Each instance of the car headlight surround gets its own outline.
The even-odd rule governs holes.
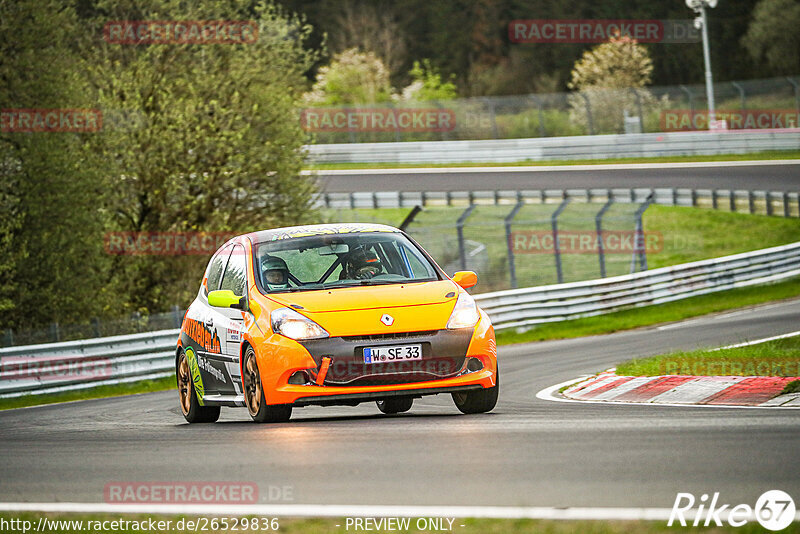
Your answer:
[[[447,329],[457,329],[474,327],[477,323],[480,317],[477,306],[473,298],[466,292],[459,293],[459,295],[453,310],[447,324]]]
[[[299,313],[289,308],[280,308],[271,312],[271,322],[273,331],[291,339],[300,340],[320,339],[329,337],[329,333],[323,328],[315,322]]]

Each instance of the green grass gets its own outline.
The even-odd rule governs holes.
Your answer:
[[[783,390],[782,390],[781,394],[800,393],[800,380],[795,380],[786,384]]]
[[[702,349],[690,351],[678,351],[646,358],[628,361],[617,366],[617,374],[627,376],[693,375],[698,376],[770,376],[793,377],[800,376],[800,335],[747,346],[716,350]]]
[[[722,292],[694,297],[660,305],[641,307],[615,312],[600,316],[583,318],[542,325],[527,331],[504,330],[497,333],[497,344],[510,344],[597,335],[672,322],[698,316],[800,296],[800,278],[794,278],[789,280],[770,285],[735,289]]]
[[[168,390],[176,387],[175,377],[171,376],[159,379],[135,382],[117,385],[100,386],[95,388],[50,394],[32,395],[27,395],[19,397],[0,399],[0,410],[81,400],[119,396]]]
[[[667,527],[667,521],[566,521],[515,519],[454,519],[452,531],[462,534],[571,534],[577,532],[588,534],[656,534],[674,532],[679,526]],[[233,518],[227,518],[228,530],[209,528],[211,516],[205,518],[207,529],[186,530],[186,520],[198,521],[198,516],[180,516],[129,514],[41,514],[27,513],[0,513],[0,521],[19,520],[28,521],[28,532],[35,531],[41,517],[57,521],[82,521],[84,529],[74,528],[78,525],[49,528],[47,531],[53,534],[76,534],[89,531],[99,532],[136,533],[147,531],[147,520],[171,522],[170,527],[156,532],[182,533],[199,530],[210,534],[226,534],[232,531]],[[355,531],[352,525],[347,530],[344,518],[316,519],[294,519],[278,518],[279,527],[277,531],[289,534],[336,534]],[[756,522],[735,528],[729,526],[700,528],[703,533],[713,534],[726,533],[748,534],[764,531]],[[141,529],[127,528],[111,530],[99,528],[92,530],[87,528],[99,522],[117,520],[145,522]],[[371,530],[371,532],[435,532],[431,529],[420,531],[415,526],[417,518],[411,518],[409,530]],[[800,523],[795,522],[781,532],[789,534],[800,534]],[[239,527],[236,531],[242,533],[259,533],[268,532],[264,528],[252,529]],[[184,521],[182,531],[176,528],[180,520]],[[24,532],[21,528],[9,532]],[[271,518],[257,518],[259,522]]]
[[[678,156],[639,158],[622,158],[571,160],[559,160],[537,161],[527,160],[515,162],[491,163],[470,162],[452,163],[425,163],[405,164],[388,162],[384,163],[335,163],[308,165],[307,170],[339,170],[393,168],[429,168],[462,167],[479,167],[540,166],[563,165],[612,164],[637,163],[707,162],[724,161],[777,160],[800,158],[800,151],[788,150],[786,151],[768,151],[750,154]]]

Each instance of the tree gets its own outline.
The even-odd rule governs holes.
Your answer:
[[[390,100],[392,93],[388,70],[380,59],[373,52],[363,52],[353,48],[336,55],[329,65],[320,68],[311,91],[305,95],[305,101],[313,105],[332,106],[350,104],[367,104],[384,102]]]
[[[409,74],[412,80],[411,84],[403,89],[400,96],[400,100],[421,102],[449,100],[453,99],[457,97],[457,90],[452,75],[447,81],[443,81],[440,72],[436,68],[432,66],[429,60],[426,59],[421,62],[415,61]]]
[[[620,133],[623,129],[623,119],[625,112],[636,113],[638,106],[652,103],[652,96],[645,90],[641,89],[650,82],[653,66],[647,50],[634,39],[618,36],[589,50],[575,63],[568,86],[577,92],[569,97],[572,120],[587,126],[591,124],[594,133]]]
[[[339,2],[329,32],[329,47],[335,53],[340,53],[353,48],[366,52],[373,52],[388,69],[390,76],[398,75],[406,64],[407,50],[403,29],[399,24],[393,3],[380,5],[373,0],[364,1],[344,0]]]
[[[314,183],[301,173],[306,137],[299,124],[299,99],[305,83],[303,74],[315,57],[301,46],[310,29],[299,19],[285,15],[269,4],[258,3],[251,12],[249,0],[203,2],[192,7],[179,0],[153,0],[147,4],[104,0],[98,5],[105,15],[93,21],[96,30],[89,35],[101,35],[106,20],[254,20],[258,29],[257,41],[237,44],[167,44],[127,45],[85,42],[86,71],[96,92],[99,106],[117,112],[124,118],[93,142],[93,151],[106,165],[110,193],[105,201],[113,230],[135,232],[243,232],[304,222],[310,217]],[[119,256],[115,258],[114,283],[127,298],[130,310],[162,311],[175,304],[187,302],[195,292],[207,257]]]
[[[761,0],[755,7],[747,32],[741,41],[755,62],[764,60],[779,73],[788,75],[797,74],[800,69],[800,33],[798,29],[800,25],[800,3],[795,0]]]
[[[109,264],[103,252],[104,214],[98,201],[100,173],[88,163],[86,143],[101,134],[96,132],[79,133],[46,131],[18,132],[6,120],[7,130],[0,133],[0,305],[0,328],[34,327],[52,322],[71,323],[101,313],[110,296],[102,287]],[[69,46],[84,31],[71,8],[56,0],[0,0],[0,81],[0,97],[4,110],[78,108],[90,108],[92,103],[81,77],[80,60]]]

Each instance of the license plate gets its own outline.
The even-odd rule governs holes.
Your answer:
[[[422,344],[411,344],[409,345],[383,346],[377,347],[368,347],[363,349],[364,361],[365,364],[401,362],[405,361],[422,360]]]

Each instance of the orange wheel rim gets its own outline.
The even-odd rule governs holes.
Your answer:
[[[261,394],[261,386],[259,373],[253,352],[248,352],[245,364],[245,392],[248,409],[251,415],[257,414],[260,408]]]
[[[192,380],[186,356],[184,355],[181,359],[178,372],[178,384],[180,403],[183,414],[187,415],[191,407],[191,394]]]

